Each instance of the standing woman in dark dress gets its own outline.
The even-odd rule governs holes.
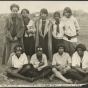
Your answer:
[[[5,42],[3,56],[2,60],[2,64],[7,64],[7,62],[11,53],[12,53],[14,49],[14,45],[15,47],[18,43],[19,44],[23,46],[23,39],[22,41],[23,37],[24,29],[24,25],[22,19],[22,18],[19,14],[18,16],[19,6],[15,4],[12,4],[10,7],[11,12],[10,16],[9,14],[5,21],[5,26],[4,30],[5,34]]]
[[[47,9],[43,8],[45,9],[41,9],[40,13],[40,17],[36,20],[35,24],[36,28],[35,43],[36,48],[39,44],[43,49],[43,53],[46,54],[47,58],[47,59],[51,61],[52,59],[52,22],[48,17],[48,13]]]
[[[29,18],[29,11],[26,9],[22,9],[21,13],[22,15],[22,19],[23,17],[25,31],[24,32],[23,41],[25,52],[28,57],[29,60],[30,58],[35,52],[35,42],[34,38],[35,30],[34,22]]]

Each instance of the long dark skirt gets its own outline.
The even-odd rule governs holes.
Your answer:
[[[28,55],[32,56],[35,52],[35,44],[34,37],[32,36],[30,37],[24,37],[23,39],[24,47],[26,55]]]
[[[52,69],[50,66],[47,66],[45,67],[41,70],[39,71],[33,67],[31,69],[29,72],[27,72],[26,76],[31,77],[37,77],[41,75],[46,72],[48,71],[46,70],[51,70],[51,71],[50,71],[46,74],[51,75],[52,74]],[[44,76],[46,76],[45,73]]]
[[[53,49],[53,54],[57,53],[57,45],[61,43],[63,43],[63,39],[57,39],[53,37],[52,39],[53,43],[52,45]]]
[[[65,43],[66,50],[64,50],[68,53],[69,53],[70,56],[72,56],[75,51],[76,45],[78,45],[74,42],[70,42],[65,40],[63,40],[64,45]]]
[[[43,49],[43,53],[46,54],[47,58],[48,59],[49,59],[48,50],[48,34],[46,34],[46,36],[44,38],[40,36],[39,37],[39,44]]]

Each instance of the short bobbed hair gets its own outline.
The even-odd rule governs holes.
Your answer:
[[[62,43],[61,43],[56,46],[57,50],[61,47],[63,47],[65,52],[66,50],[66,48],[64,44]]]
[[[60,13],[61,12],[58,11],[54,12],[53,18],[55,18],[56,13],[59,17],[60,19]]]
[[[12,4],[10,7],[11,12],[13,8],[14,7],[18,8],[18,12],[19,10],[19,6],[16,4]]]
[[[21,11],[21,15],[23,11],[26,11],[28,15],[29,14],[30,14],[29,10],[27,9],[22,9]]]
[[[72,15],[72,9],[71,11],[70,7],[66,7],[63,12],[63,17],[65,13],[64,14],[65,11],[71,15]]]
[[[48,17],[48,10],[44,8],[40,10],[40,17],[42,12],[43,13],[47,15]]]

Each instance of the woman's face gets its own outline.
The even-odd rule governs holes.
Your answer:
[[[19,50],[16,51],[16,56],[19,57],[21,56],[22,52]]]
[[[15,16],[13,17],[17,16],[18,11],[19,11],[17,7],[13,7],[11,11],[13,16]]]
[[[60,18],[57,13],[54,18],[57,22],[61,19]]]
[[[79,56],[83,56],[84,52],[82,49],[83,48],[77,48],[77,54],[78,52]]]
[[[42,19],[46,19],[47,15],[47,14],[41,12],[40,14]]]
[[[66,11],[64,11],[64,17],[65,15],[68,19],[70,16],[70,14]]]
[[[28,17],[29,15],[26,10],[23,10],[22,13],[23,18],[24,17]]]
[[[22,52],[22,47],[17,47],[16,50],[16,56],[19,57],[21,56]]]
[[[59,47],[58,52],[61,56],[62,55],[64,51],[64,48],[63,47]]]

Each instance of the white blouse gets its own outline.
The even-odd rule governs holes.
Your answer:
[[[84,51],[84,55],[82,61],[81,60],[81,59],[77,52],[74,53],[72,57],[72,66],[80,66],[81,61],[82,63],[82,68],[88,68],[88,52],[86,51]]]
[[[29,37],[27,36],[31,37],[30,36],[34,36],[35,30],[36,32],[34,23],[31,19],[28,24],[29,25],[25,25],[27,26],[29,32],[33,32],[34,33],[29,33],[29,35],[25,32],[25,37]]]

